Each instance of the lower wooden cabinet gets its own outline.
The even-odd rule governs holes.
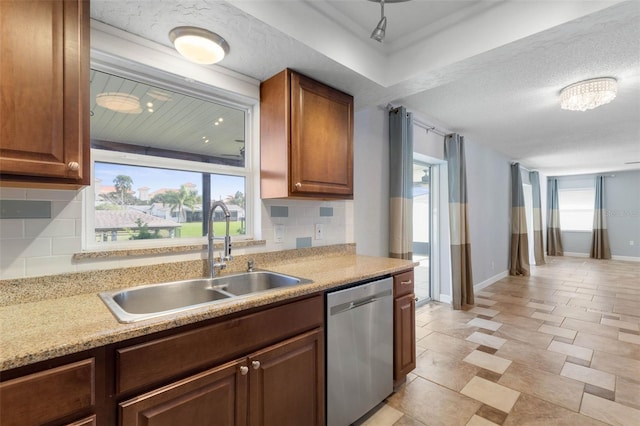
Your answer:
[[[119,404],[120,417],[119,424],[124,426],[199,425],[223,426],[234,425],[241,425],[246,423],[246,400],[247,384],[246,369],[246,362],[243,360],[231,362],[126,401]]]
[[[252,354],[248,359],[250,368],[249,381],[249,426],[265,425],[324,425],[325,406],[324,401],[324,331],[319,329],[301,335]]]
[[[0,425],[4,426],[15,425],[25,426],[30,425],[39,425],[59,421],[65,418],[85,416],[92,410],[96,403],[95,390],[95,360],[92,358],[60,366],[0,383]]]
[[[324,425],[324,396],[323,333],[321,328],[283,341],[239,359],[133,398],[119,404],[121,426],[158,426],[183,424],[193,426],[268,425]]]
[[[398,384],[404,381],[407,374],[413,370],[416,366],[415,303],[414,282],[414,273],[413,270],[394,276],[394,382]]]

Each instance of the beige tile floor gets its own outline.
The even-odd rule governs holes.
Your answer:
[[[395,392],[356,424],[377,426],[406,425],[568,425],[640,425],[640,263],[565,257],[548,257],[546,265],[534,266],[530,277],[507,277],[476,293],[476,304],[461,311],[453,311],[449,305],[434,302],[418,308],[416,314],[418,366]]]

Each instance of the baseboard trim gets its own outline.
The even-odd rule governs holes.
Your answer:
[[[450,295],[441,294],[440,293],[438,302],[450,304],[452,303],[452,296]]]
[[[640,262],[640,257],[612,255],[612,260],[628,261],[633,262]],[[591,254],[587,253],[567,252],[565,252],[563,256],[572,257],[589,258]]]
[[[640,257],[626,256],[624,256],[612,255],[612,260],[628,261],[633,262],[640,262]]]
[[[480,283],[474,285],[474,292],[479,291],[508,276],[508,271],[506,270]]]
[[[486,287],[487,287],[496,282],[508,276],[508,271],[506,270],[493,276],[486,280],[480,283],[474,285],[474,293],[481,290]],[[452,304],[452,295],[440,294],[438,301],[443,303]]]
[[[583,258],[583,257],[587,258],[589,257],[589,253],[568,252],[567,252],[563,252],[565,253],[562,255],[569,257],[579,257]]]

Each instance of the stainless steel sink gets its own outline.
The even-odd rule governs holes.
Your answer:
[[[291,276],[271,272],[261,271],[216,278],[215,288],[227,292],[236,296],[244,295],[278,288],[301,284],[310,283],[311,281]]]
[[[284,287],[311,283],[311,280],[265,271],[257,271],[233,275],[210,278],[205,278],[139,286],[126,289],[99,293],[99,295],[106,305],[120,322],[129,323],[185,311],[198,307],[206,306],[227,300]]]

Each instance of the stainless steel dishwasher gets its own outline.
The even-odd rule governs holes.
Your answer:
[[[327,293],[327,426],[346,426],[356,421],[393,392],[393,281],[391,277],[341,290]]]

